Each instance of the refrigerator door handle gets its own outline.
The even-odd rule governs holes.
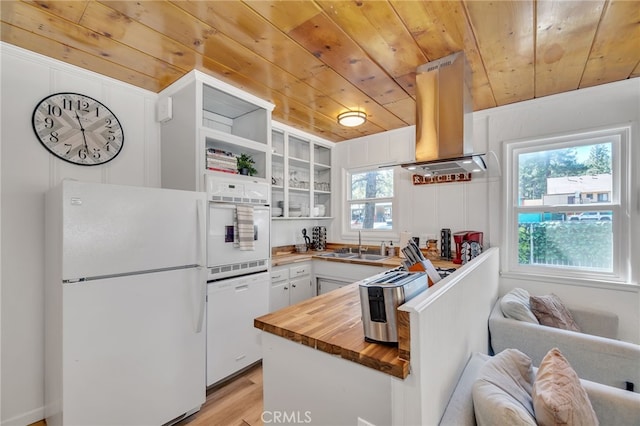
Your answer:
[[[196,242],[197,246],[196,248],[198,267],[198,277],[200,288],[198,313],[198,317],[195,332],[197,333],[201,333],[203,328],[206,305],[207,288],[206,247],[206,241],[207,237],[206,232],[206,206],[204,200],[196,200]]]
[[[206,267],[207,260],[206,257],[206,243],[207,237],[206,222],[205,200],[196,200],[197,205],[196,214],[196,242],[197,246],[196,249],[198,266],[202,267]]]
[[[198,276],[200,288],[198,317],[196,325],[195,332],[197,334],[201,333],[203,328],[206,307],[207,287],[207,283],[206,279],[207,273],[207,269],[204,267],[198,267]]]

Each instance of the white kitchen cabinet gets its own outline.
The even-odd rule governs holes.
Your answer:
[[[272,132],[272,151],[271,155],[272,179],[272,195],[273,205],[283,209],[277,219],[288,219],[331,218],[331,157],[332,147],[330,142],[322,141],[313,138],[285,125],[275,123]]]
[[[273,267],[271,273],[271,286],[269,296],[269,309],[273,312],[289,305],[289,266]]]
[[[271,170],[270,145],[271,133],[271,115],[274,105],[209,76],[194,70],[161,92],[158,99],[158,121],[161,121],[161,178],[163,187],[176,189],[205,191],[204,175],[211,174],[232,175],[221,170],[234,169],[235,157],[241,154],[249,154],[255,162],[256,174],[250,177],[233,174],[241,179],[269,181]]]
[[[269,306],[272,312],[315,296],[316,292],[312,281],[311,270],[311,262],[305,262],[292,265],[285,265],[272,268],[271,273],[271,284]]]
[[[312,297],[315,296],[315,290],[312,285],[311,274],[311,262],[306,262],[302,264],[290,267],[290,304],[294,304]]]
[[[254,319],[269,312],[268,300],[270,276],[267,272],[208,283],[207,300],[207,382],[207,386],[212,385],[259,360],[262,356],[260,331],[254,327]]]

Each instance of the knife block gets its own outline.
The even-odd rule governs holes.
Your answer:
[[[428,287],[432,286],[440,280],[441,278],[438,272],[435,268],[432,263],[429,259],[424,259],[422,261],[409,266],[408,269],[411,272],[426,272],[428,279]]]

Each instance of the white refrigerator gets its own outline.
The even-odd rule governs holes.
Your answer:
[[[206,294],[206,194],[184,191],[91,183],[66,180],[46,194],[45,363],[45,413],[48,425],[161,425],[178,420],[200,409],[206,398],[205,374],[206,340],[204,325]]]

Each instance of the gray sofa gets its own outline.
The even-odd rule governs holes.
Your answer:
[[[585,380],[580,380],[587,393],[592,406],[599,420],[601,425],[637,425],[640,418],[640,394],[626,391],[609,386]],[[480,370],[486,361],[491,357],[487,355],[477,353],[472,355],[466,365],[455,389],[450,399],[439,424],[443,426],[472,426],[476,425],[472,393],[473,385]],[[538,370],[534,366],[534,374]]]
[[[629,386],[627,382],[632,383],[635,392],[640,392],[640,345],[617,340],[618,319],[615,314],[598,310],[569,308],[571,315],[582,331],[582,333],[506,318],[501,311],[500,298],[494,306],[489,318],[490,341],[493,352],[498,353],[508,348],[518,349],[530,357],[534,366],[539,366],[546,353],[555,346],[565,355],[580,378],[626,390]]]

